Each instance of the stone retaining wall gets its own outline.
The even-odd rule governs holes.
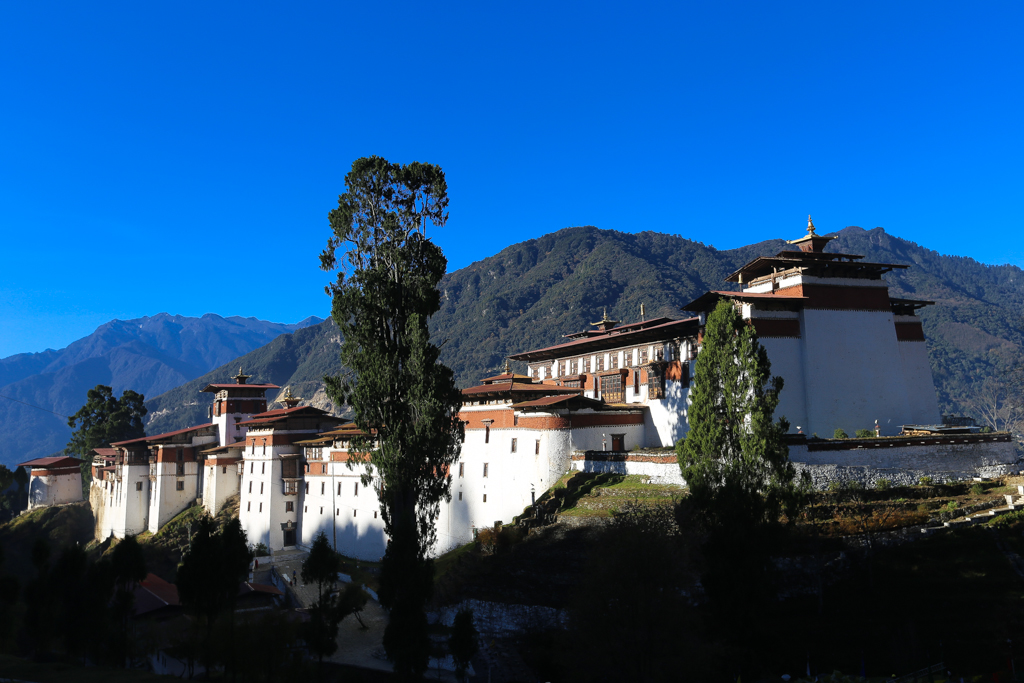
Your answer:
[[[805,471],[810,474],[816,489],[825,489],[831,481],[857,481],[872,487],[878,479],[887,479],[894,485],[913,485],[926,475],[937,481],[953,481],[977,477],[997,477],[1023,469],[1019,463],[1015,445],[1008,434],[968,434],[942,437],[897,437],[870,439],[832,439],[808,440],[801,436],[789,445],[789,456],[799,472]],[[578,451],[571,455],[571,469],[585,472],[648,476],[651,484],[685,486],[674,452],[638,450],[625,452],[605,451]]]

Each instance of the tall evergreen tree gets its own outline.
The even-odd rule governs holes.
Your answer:
[[[356,424],[370,436],[353,444],[367,454],[364,462],[369,465],[363,485],[375,483],[388,542],[382,563],[380,599],[391,612],[383,643],[400,679],[420,679],[428,664],[430,645],[424,608],[432,592],[433,568],[427,554],[436,537],[434,525],[442,501],[450,500],[450,466],[458,457],[462,434],[457,416],[461,400],[450,369],[438,362],[438,348],[430,342],[427,321],[441,306],[437,287],[448,265],[441,249],[425,236],[428,225],[443,226],[448,218],[446,182],[441,168],[428,164],[395,165],[379,157],[357,159],[345,179],[346,191],[329,215],[332,234],[321,256],[321,268],[338,272],[336,281],[326,289],[333,298],[332,315],[341,333],[343,374],[325,378],[328,394],[336,403],[352,405]]]
[[[784,438],[790,426],[784,417],[772,421],[784,383],[781,377],[772,377],[768,357],[752,326],[746,323],[730,301],[721,301],[707,319],[689,394],[689,432],[676,446],[680,466],[690,492],[686,507],[694,511],[708,537],[705,550],[709,568],[704,582],[713,598],[753,607],[766,589],[767,556],[772,529],[777,526],[782,515],[799,501],[799,490]]]
[[[144,403],[145,399],[143,395],[131,390],[124,390],[120,399],[114,396],[112,388],[104,385],[98,385],[88,391],[86,404],[68,419],[68,424],[74,431],[69,442],[65,448],[66,452],[82,458],[86,457],[90,450],[100,447],[109,447],[109,443],[146,436],[142,419],[147,413]]]

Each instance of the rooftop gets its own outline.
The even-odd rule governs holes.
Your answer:
[[[690,318],[679,320],[661,318],[651,321],[645,321],[594,333],[587,333],[586,337],[574,339],[573,341],[509,356],[512,360],[531,361],[555,359],[573,355],[667,339],[685,335],[697,335],[698,318]]]

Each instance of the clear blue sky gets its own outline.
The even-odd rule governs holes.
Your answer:
[[[1024,4],[1019,2],[591,3],[106,3],[6,2],[0,9],[0,356],[64,346],[109,319],[168,313],[239,315],[289,322],[330,311],[317,258],[327,235],[327,218],[353,159],[374,153],[398,162],[428,161],[445,168],[452,212],[448,228],[436,234],[454,270],[517,242],[569,226],[589,225],[625,231],[658,230],[729,248],[768,238],[800,236],[809,212],[823,232],[851,225],[879,227],[942,252],[969,255],[987,263],[1022,263]]]

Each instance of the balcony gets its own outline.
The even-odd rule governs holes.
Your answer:
[[[299,493],[300,479],[288,479],[283,481],[283,491],[284,495],[296,495]]]

